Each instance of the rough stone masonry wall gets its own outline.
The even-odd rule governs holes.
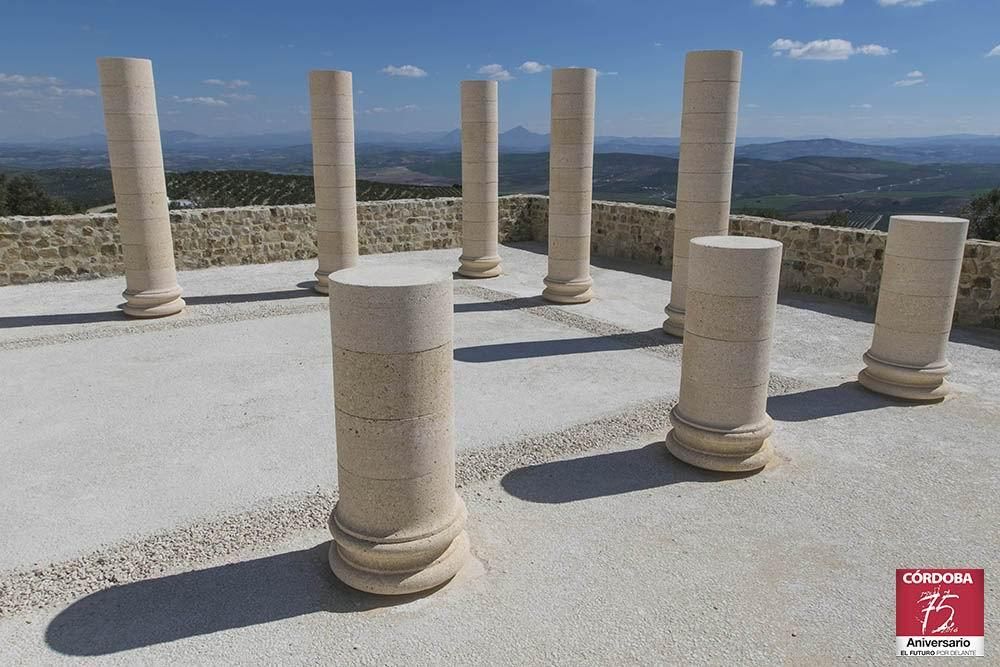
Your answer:
[[[314,207],[310,205],[181,210],[171,211],[171,227],[178,269],[190,269],[226,265],[266,263],[316,257]],[[65,216],[0,218],[0,285],[57,280],[75,280],[123,274],[120,230],[115,214]],[[364,254],[461,247],[461,201],[454,198],[437,199],[360,202],[358,206],[360,251]],[[531,240],[529,211],[534,201],[517,197],[505,197],[500,202],[500,241]]]
[[[737,215],[731,217],[730,232],[736,235],[770,238],[782,242],[784,247],[781,280],[782,290],[826,297],[874,306],[877,300],[886,236],[884,232],[824,226]],[[592,221],[592,255],[614,257],[671,267],[675,209],[626,203],[594,202]],[[957,324],[1000,328],[1000,243],[970,239],[967,243],[954,319]],[[547,200],[543,197],[524,197],[533,201],[531,210],[533,237],[538,240],[546,239]]]
[[[785,290],[871,305],[877,298],[886,235],[881,232],[829,227],[744,216],[732,216],[731,233],[770,238],[783,242],[784,254],[781,283]],[[315,256],[313,209],[312,205],[172,211],[171,220],[178,269],[303,259]],[[118,222],[113,214],[0,219],[0,285],[56,280],[72,280],[122,274],[122,262]],[[360,251],[365,254],[461,246],[461,200],[450,199],[359,202]],[[628,259],[671,268],[674,209],[633,204],[593,202],[592,255]],[[966,247],[955,317],[958,324],[1000,328],[1000,242],[970,241]],[[532,194],[500,198],[500,231],[501,241],[546,240],[548,198]]]

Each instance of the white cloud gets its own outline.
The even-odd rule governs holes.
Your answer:
[[[61,97],[93,97],[97,94],[94,90],[85,88],[61,88],[56,86],[52,86],[47,89],[48,93],[54,96]]]
[[[408,104],[394,108],[389,108],[377,106],[367,109],[364,113],[369,115],[373,114],[400,113],[420,110],[418,106],[414,104]]]
[[[223,87],[233,89],[248,86],[251,84],[247,81],[239,79],[227,80],[223,80],[215,78],[211,78],[202,81],[203,84]]]
[[[551,68],[552,66],[529,60],[521,64],[518,68],[521,72],[528,74],[535,74],[540,73]],[[655,44],[659,46],[659,43]]]
[[[760,105],[754,103],[750,103],[745,105],[745,108],[750,109],[756,109],[760,108]]]
[[[189,97],[185,97],[173,96],[171,99],[176,102],[181,103],[204,106],[221,107],[228,106],[228,103],[224,100],[212,97],[205,96]]]
[[[620,72],[616,71],[604,71],[598,70],[597,72],[597,76],[618,76]]]
[[[7,83],[21,85],[55,85],[61,83],[58,78],[46,76],[29,76],[18,74],[5,74],[0,71],[0,83]]]
[[[776,6],[776,0],[753,0],[753,6]]]
[[[844,5],[844,0],[805,0],[808,6],[819,7],[835,7]]]
[[[227,93],[223,95],[224,98],[235,101],[240,102],[252,101],[256,99],[256,95],[247,93],[248,94],[234,93]]]
[[[487,76],[491,79],[501,81],[507,81],[514,78],[509,71],[499,64],[491,64],[480,67],[477,71],[477,73]]]
[[[1000,57],[1000,44],[999,44],[991,50],[991,51],[986,54],[986,57]]]
[[[924,74],[920,70],[915,70],[908,73],[904,79],[897,81],[893,84],[896,87],[908,87],[920,85],[926,82]]]
[[[873,105],[869,103],[864,103],[860,104],[854,104],[850,105],[850,108],[855,109],[863,109],[867,110],[873,108]]]
[[[878,0],[878,4],[883,7],[892,7],[896,6],[907,7],[915,7],[922,6],[934,1],[935,0]]]
[[[429,75],[426,71],[416,66],[407,64],[400,66],[389,65],[385,67],[380,71],[391,76],[398,76],[414,78],[420,78]]]
[[[842,39],[827,39],[804,42],[782,38],[774,41],[770,47],[774,55],[778,56],[786,54],[793,59],[833,61],[840,60],[845,60],[855,55],[878,56],[888,56],[896,51],[883,46],[873,44],[863,45],[855,47],[850,41]]]
[[[6,97],[28,99],[34,99],[42,97],[41,93],[37,90],[21,88],[3,92],[2,95]]]
[[[654,42],[653,45],[654,47],[659,48],[663,46],[663,43],[661,42]]]

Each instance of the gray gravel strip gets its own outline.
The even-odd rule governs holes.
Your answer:
[[[190,568],[198,563],[231,555],[245,549],[272,544],[303,530],[322,529],[336,500],[336,494],[317,490],[306,494],[271,499],[240,513],[198,521],[192,525],[113,545],[77,558],[27,570],[0,573],[0,618],[72,600],[104,588],[150,578],[173,568]],[[546,462],[559,457],[612,445],[645,433],[662,430],[674,401],[655,401],[636,405],[622,413],[575,426],[562,431],[530,437],[461,455],[457,462],[457,481],[459,486],[500,477],[514,469]]]
[[[199,563],[226,557],[246,549],[258,548],[281,541],[301,531],[324,529],[337,494],[318,489],[304,494],[274,498],[237,514],[200,520],[188,526],[112,545],[77,558],[34,568],[0,573],[0,618],[69,601],[105,588],[150,578],[176,568],[189,569]],[[490,448],[463,452],[455,463],[458,487],[498,478],[514,470],[592,450],[624,445],[643,436],[660,437],[666,431],[669,411],[677,401],[673,398],[639,403],[620,413],[551,433],[531,436]],[[772,379],[770,394],[788,393],[806,384],[793,378]]]

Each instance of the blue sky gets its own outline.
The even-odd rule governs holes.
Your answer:
[[[1000,4],[995,0],[590,0],[475,2],[372,2],[244,0],[240,2],[127,0],[0,0],[0,138],[38,136],[55,137],[103,131],[95,58],[110,55],[153,59],[162,127],[216,135],[302,130],[308,127],[307,70],[346,69],[354,72],[358,128],[378,130],[446,130],[458,127],[458,81],[469,78],[501,77],[501,129],[520,125],[547,132],[550,66],[593,66],[602,72],[598,85],[598,134],[678,136],[684,52],[695,49],[732,48],[745,51],[740,132],[742,136],[889,137],[966,132],[1000,134]]]

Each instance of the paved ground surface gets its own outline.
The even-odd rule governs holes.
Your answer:
[[[896,567],[969,566],[998,572],[1000,470],[994,452],[1000,440],[1000,334],[956,329],[949,352],[960,394],[940,405],[914,406],[879,398],[852,382],[871,337],[871,313],[863,308],[799,297],[782,298],[776,330],[770,413],[776,420],[777,462],[759,475],[735,479],[703,473],[670,459],[660,443],[678,387],[680,347],[659,331],[669,292],[668,275],[648,266],[595,260],[596,300],[584,306],[550,307],[537,298],[546,266],[542,247],[503,248],[507,275],[488,281],[456,281],[456,395],[460,491],[468,504],[476,561],[455,581],[431,595],[403,601],[373,600],[335,583],[324,564],[325,520],[337,493],[326,302],[308,290],[313,262],[211,269],[180,274],[190,307],[183,316],[152,322],[127,321],[116,309],[123,280],[5,287],[0,296],[0,663],[32,664],[87,657],[122,663],[270,662],[327,664],[556,663],[890,662],[893,648],[893,574]],[[454,269],[459,252],[450,250],[362,258],[373,263],[408,262]],[[987,638],[999,636],[997,587],[987,575]]]

